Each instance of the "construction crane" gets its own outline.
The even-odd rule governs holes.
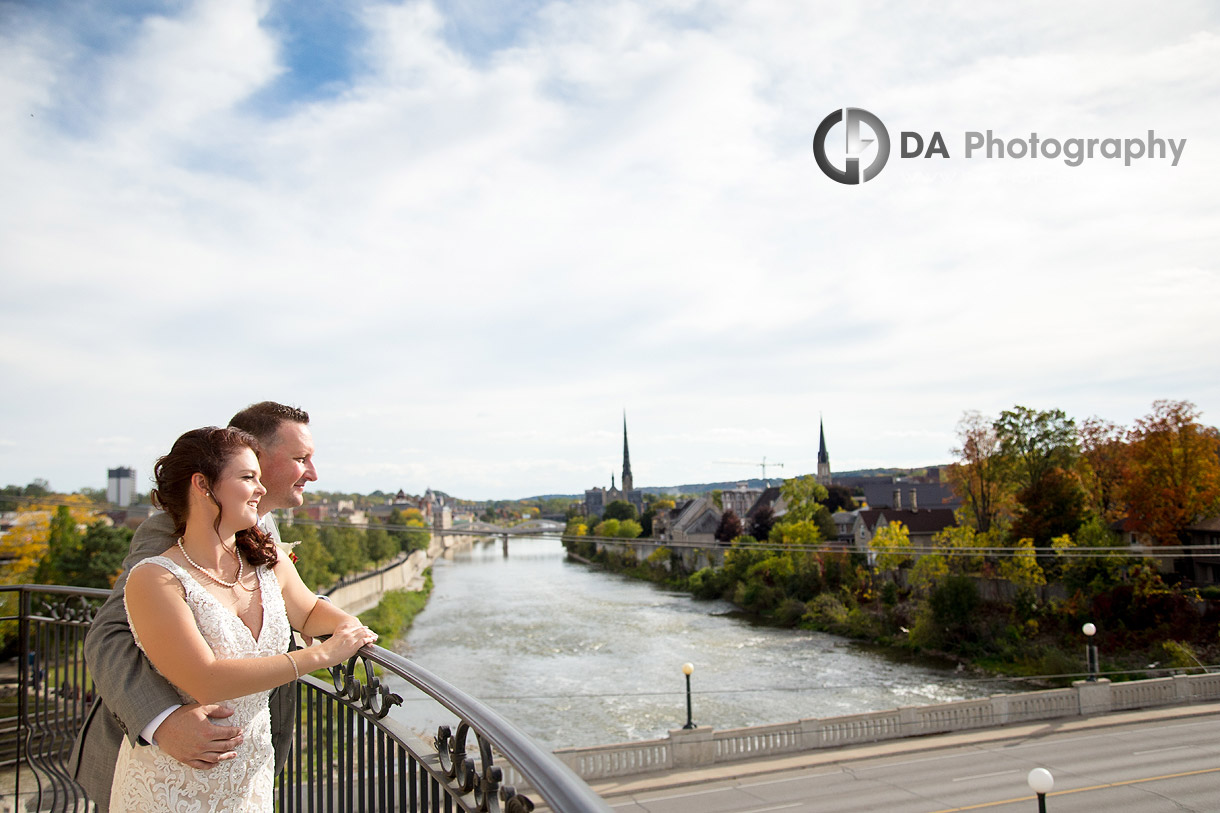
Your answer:
[[[713,461],[714,464],[738,465],[761,466],[762,478],[766,484],[767,480],[767,475],[766,471],[768,466],[781,468],[785,465],[782,463],[768,463],[764,455],[760,463],[756,463],[748,461],[734,460],[727,460]]]

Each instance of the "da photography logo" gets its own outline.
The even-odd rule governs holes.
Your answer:
[[[954,146],[952,156],[949,143],[942,132],[934,129],[929,136],[913,131],[899,131],[898,157],[902,159],[954,159],[998,161],[1045,160],[1076,168],[1093,161],[1120,161],[1125,168],[1140,162],[1163,161],[1176,168],[1183,156],[1187,140],[1162,137],[1152,128],[1136,137],[1090,137],[1075,135],[1049,134],[1035,130],[1009,139],[988,131],[966,131],[961,134],[961,148]],[[851,107],[831,112],[817,127],[813,141],[813,151],[819,168],[831,179],[842,184],[858,184],[874,179],[887,164],[891,147],[889,133],[879,118],[866,110]],[[843,124],[844,141],[841,149],[837,132],[830,138],[838,124]],[[868,158],[867,166],[860,166]]]
[[[857,184],[871,180],[879,174],[888,161],[890,149],[889,134],[881,120],[870,112],[857,108],[848,108],[837,110],[825,117],[816,130],[813,141],[813,152],[819,167],[829,178],[843,184]],[[828,152],[827,140],[832,129],[841,122],[845,123],[845,149],[843,153],[835,152],[836,158],[842,155],[845,161],[845,168],[841,169],[832,161]],[[860,162],[874,142],[876,146],[875,153],[867,167],[861,173]],[[861,133],[861,124],[872,130],[873,138],[862,138]]]

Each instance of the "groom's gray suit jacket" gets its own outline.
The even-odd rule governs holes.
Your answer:
[[[140,733],[156,716],[171,706],[183,703],[177,692],[163,677],[156,673],[136,645],[129,626],[123,601],[123,591],[128,573],[133,565],[147,557],[163,553],[175,544],[176,536],[169,514],[161,513],[153,516],[140,525],[134,536],[120,576],[111,595],[97,613],[85,641],[85,658],[100,696],[89,711],[74,745],[69,764],[69,771],[103,813],[108,810],[112,779],[120,745],[125,735],[134,745],[141,744]],[[284,767],[291,747],[296,700],[296,684],[288,684],[273,691],[270,700],[271,721],[277,773]]]

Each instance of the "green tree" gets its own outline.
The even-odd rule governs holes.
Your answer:
[[[784,481],[779,490],[786,506],[783,522],[813,520],[820,513],[826,513],[825,503],[829,497],[825,487],[818,483],[813,475],[805,475]]]
[[[1061,410],[1037,411],[1019,405],[1010,410],[1003,411],[995,422],[995,431],[999,440],[1001,453],[1013,462],[1016,481],[1020,488],[1027,489],[1034,487],[1053,468],[1071,469],[1078,455],[1077,435],[1074,421]]]
[[[640,523],[633,519],[624,519],[619,522],[618,530],[615,535],[620,538],[626,538],[631,539],[638,538],[642,532],[642,527]]]
[[[371,563],[366,546],[364,535],[358,529],[345,525],[338,526],[324,526],[319,528],[320,543],[330,552],[332,558],[331,569],[337,576],[342,577],[358,573],[366,569]]]
[[[620,521],[616,519],[607,519],[597,524],[594,528],[593,535],[601,537],[616,537],[619,531]]]
[[[331,568],[333,557],[321,540],[316,527],[311,525],[293,525],[280,529],[284,539],[299,543],[293,551],[297,558],[295,566],[303,582],[314,591],[320,590],[330,586],[336,580],[336,575]]]
[[[373,562],[378,564],[388,561],[398,554],[401,550],[399,541],[391,536],[385,529],[371,523],[366,533],[366,543],[369,557]]]
[[[1037,547],[1045,547],[1053,537],[1075,533],[1086,518],[1086,508],[1087,494],[1074,473],[1057,467],[1047,471],[1031,486],[1024,488],[1017,496],[1019,507],[1011,528],[1011,536],[1017,538],[1029,537]]]
[[[615,500],[606,505],[603,514],[603,519],[632,520],[639,520],[639,514],[635,506],[624,500]]]
[[[1094,595],[1101,593],[1121,583],[1124,579],[1130,559],[1125,555],[1113,549],[1122,547],[1119,535],[1109,530],[1099,518],[1091,517],[1074,536],[1064,534],[1051,540],[1062,582],[1072,590],[1083,590]]]
[[[900,522],[894,521],[879,527],[869,543],[869,547],[876,555],[876,569],[880,572],[897,571],[913,561],[909,529]]]
[[[77,519],[73,517],[68,506],[58,506],[51,516],[47,539],[47,550],[35,572],[35,578],[39,583],[56,584],[70,584],[63,569],[67,561],[78,555],[83,535],[79,532]]]
[[[850,511],[855,508],[855,500],[850,490],[844,486],[833,484],[825,487],[828,493],[827,499],[823,502],[829,512],[833,513],[840,510]]]
[[[1046,579],[1043,571],[1037,561],[1033,540],[1029,538],[1022,538],[1017,543],[1011,555],[1001,561],[999,571],[1001,577],[1019,588],[1032,589],[1046,584]]]

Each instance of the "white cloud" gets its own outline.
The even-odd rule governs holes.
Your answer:
[[[266,3],[218,0],[147,18],[24,9],[0,35],[1,244],[0,369],[12,394],[0,414],[19,446],[0,457],[0,480],[45,476],[62,489],[100,481],[105,461],[84,449],[94,437],[130,437],[138,468],[188,426],[222,421],[244,403],[268,397],[302,404],[316,416],[325,488],[433,488],[476,497],[584,490],[617,466],[619,409],[629,410],[637,482],[652,484],[747,476],[717,469],[711,460],[769,458],[812,468],[818,411],[825,413],[834,466],[927,464],[947,459],[953,425],[964,408],[996,412],[1020,402],[1131,421],[1159,397],[1191,398],[1216,421],[1216,236],[1217,14],[1205,3],[988,6],[961,2],[933,11],[901,4],[556,3],[455,39],[449,12],[428,3],[368,4],[361,13],[369,38],[332,43],[361,49],[342,93],[260,107],[257,100],[288,71],[278,32],[260,23]],[[892,159],[877,181],[852,190],[822,178],[809,152],[813,128],[828,111],[846,104],[873,109],[893,130],[944,131],[954,159]],[[961,132],[989,129],[1004,137],[1141,137],[1148,130],[1189,141],[1182,165],[962,159]]]

